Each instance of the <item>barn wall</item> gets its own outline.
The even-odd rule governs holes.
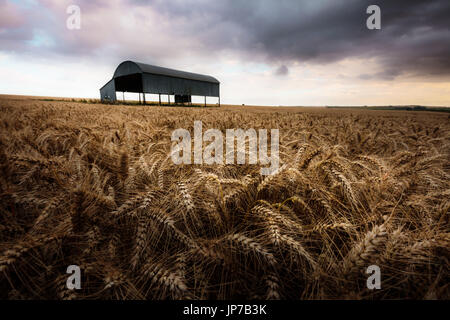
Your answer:
[[[116,102],[117,101],[116,94],[115,83],[114,79],[112,79],[100,89],[101,102],[105,102],[105,100],[108,100],[112,102]]]
[[[188,95],[209,96],[219,97],[219,84],[185,79],[159,75],[148,74],[144,73],[143,76],[143,89],[145,93],[164,94]]]

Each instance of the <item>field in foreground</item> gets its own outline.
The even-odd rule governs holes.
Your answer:
[[[0,299],[272,299],[381,299],[404,298],[449,299],[450,125],[448,114],[421,112],[346,110],[315,108],[285,108],[225,107],[218,109],[91,105],[73,102],[47,101],[21,97],[0,96]],[[242,128],[266,129],[279,128],[281,170],[269,177],[260,176],[259,165],[173,165],[170,156],[172,131],[178,128],[191,130],[196,119],[203,121],[203,130]],[[68,265],[79,265],[82,271],[81,290],[67,290]],[[381,271],[381,290],[368,290],[366,268],[377,264]]]

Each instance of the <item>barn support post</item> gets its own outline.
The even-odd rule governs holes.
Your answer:
[[[122,91],[123,95],[123,101],[125,104],[124,91]]]
[[[170,94],[168,94],[168,105],[170,105]]]
[[[219,94],[218,100],[219,108],[220,106],[220,96]]]
[[[142,101],[143,99],[143,105],[146,105],[145,96],[144,78],[143,75],[140,75],[140,87],[142,91],[142,97],[143,95]]]
[[[204,96],[204,107],[206,107],[206,96]]]
[[[159,106],[161,106],[161,95],[159,92]]]

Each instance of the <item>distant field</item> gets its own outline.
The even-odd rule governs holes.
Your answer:
[[[50,98],[0,95],[0,291],[0,299],[340,299],[344,298],[367,299],[449,299],[450,122],[450,115],[442,112],[356,109],[348,108],[225,106],[218,108],[193,108],[103,104]],[[180,127],[191,130],[196,119],[203,121],[203,129],[280,129],[280,170],[272,176],[260,176],[260,165],[174,165],[170,157],[172,131]],[[66,267],[74,264],[82,267],[82,290],[66,290]],[[382,276],[381,290],[368,290],[366,268],[371,265],[379,265]]]
[[[426,106],[415,105],[413,106],[365,106],[349,107],[331,106],[327,106],[327,108],[349,108],[371,110],[387,110],[408,111],[424,111],[441,112],[445,112],[450,113],[450,107],[444,107],[436,106],[432,107]]]

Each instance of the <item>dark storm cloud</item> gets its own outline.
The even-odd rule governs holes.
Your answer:
[[[56,55],[74,57],[100,55],[102,60],[107,59],[117,60],[131,58],[157,62],[163,59],[175,59],[181,55],[196,57],[200,60],[206,57],[220,57],[221,51],[234,52],[244,61],[260,60],[275,66],[283,65],[287,68],[292,64],[298,62],[325,64],[349,58],[372,58],[381,65],[381,70],[373,74],[361,70],[360,79],[394,79],[399,76],[408,75],[425,77],[450,76],[450,0],[421,1],[413,0],[291,0],[260,0],[256,1],[240,0],[220,1],[198,0],[155,0],[151,1],[137,0],[110,1],[94,0],[78,0],[82,13],[82,29],[73,33],[65,28],[66,8],[73,1],[43,0],[30,2],[29,7],[7,0],[0,0],[0,51],[25,52],[36,55]],[[368,30],[366,26],[367,8],[371,3],[381,7],[381,30]],[[49,39],[50,46],[41,45],[45,39]]]
[[[427,76],[450,75],[450,0],[424,1],[391,1],[354,0],[338,1],[221,1],[220,3],[183,1],[170,3],[157,1],[152,3],[169,17],[185,15],[192,24],[187,28],[216,50],[229,48],[262,55],[269,61],[287,63],[295,61],[301,62],[328,63],[351,57],[376,58],[382,65],[385,71],[372,75],[362,75],[361,78],[375,78],[392,79],[402,74],[423,75]],[[368,30],[366,26],[367,7],[372,4],[377,4],[381,9],[382,30]]]

